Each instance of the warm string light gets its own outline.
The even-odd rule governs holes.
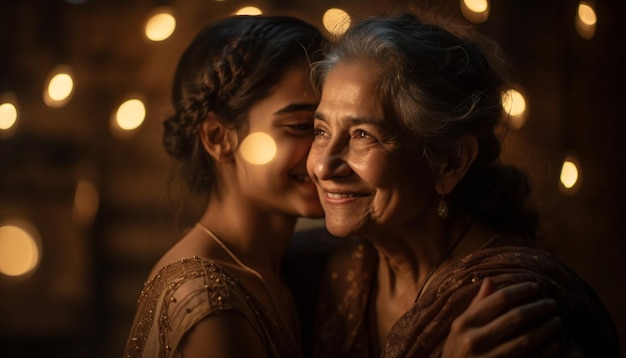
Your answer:
[[[256,16],[261,15],[263,14],[262,10],[256,7],[252,6],[247,6],[241,8],[234,13],[237,15],[243,15]]]
[[[17,121],[18,114],[17,109],[15,105],[11,103],[0,103],[0,130],[8,130],[14,126]]]
[[[351,19],[349,14],[343,10],[338,8],[329,8],[324,14],[322,20],[325,29],[331,34],[335,36],[340,36],[347,30],[351,23]]]
[[[51,71],[51,72],[43,93],[43,100],[49,107],[58,108],[65,106],[70,101],[74,91],[74,79],[71,67],[67,65],[60,65]]]
[[[169,38],[175,30],[176,26],[176,19],[169,7],[161,7],[154,10],[152,14],[148,19],[145,26],[145,34],[148,39],[155,42],[163,41]]]
[[[111,115],[111,129],[113,134],[120,138],[127,138],[142,125],[146,117],[146,108],[143,100],[140,95],[130,95],[127,99],[122,102]]]
[[[19,108],[14,92],[5,92],[0,95],[0,138],[6,136],[10,136],[15,130],[17,126],[19,118]]]
[[[476,23],[482,23],[488,20],[490,9],[490,5],[489,0],[460,0],[460,8],[461,12],[465,18],[471,22]]]
[[[9,276],[17,277],[30,275],[35,271],[39,264],[41,257],[41,245],[39,235],[36,229],[28,222],[21,219],[11,219],[0,224],[0,273]]]
[[[597,22],[597,18],[594,7],[588,2],[581,1],[578,5],[577,10],[575,21],[575,27],[577,31],[581,37],[588,40],[594,37]]]
[[[582,171],[580,163],[575,156],[568,156],[562,161],[559,182],[559,188],[561,192],[567,195],[572,195],[576,193],[580,190],[581,186],[582,178]]]
[[[527,106],[526,101],[523,95],[518,90],[514,89],[508,89],[503,93],[502,98],[502,105],[505,112],[508,116],[508,123],[511,127],[515,129],[519,129],[524,126],[526,120]]]

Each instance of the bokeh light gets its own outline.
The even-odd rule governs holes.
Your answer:
[[[349,27],[351,23],[351,19],[349,14],[343,10],[338,8],[331,8],[324,13],[322,21],[325,29],[331,34],[335,36],[341,36]]]
[[[562,163],[560,175],[560,183],[559,187],[562,192],[566,194],[571,195],[579,191],[581,186],[582,172],[581,166],[579,161],[573,156],[567,156]]]
[[[17,121],[17,108],[11,103],[0,103],[0,130],[7,130],[11,128]]]
[[[578,12],[577,14],[581,21],[583,23],[587,25],[595,25],[597,21],[597,19],[595,11],[591,5],[585,2],[581,2],[578,7]]]
[[[39,263],[41,255],[40,250],[40,241],[38,233],[31,225],[24,221],[18,220],[13,220],[0,224],[0,273],[9,276],[23,276],[34,272]]]
[[[525,124],[526,118],[526,101],[523,95],[518,91],[514,89],[507,89],[502,95],[502,106],[505,112],[509,117],[509,125],[515,129],[519,129]]]
[[[63,106],[70,100],[74,90],[74,81],[71,69],[69,66],[61,65],[54,69],[51,73],[43,94],[44,103],[50,107],[58,108]]]
[[[14,92],[10,91],[0,93],[0,138],[7,138],[11,136],[16,132],[19,125],[20,115],[21,110]]]
[[[581,37],[588,40],[594,37],[597,22],[597,18],[596,13],[592,5],[586,2],[581,2],[579,3],[575,22],[575,26],[577,31]]]
[[[80,180],[77,184],[74,200],[73,214],[77,221],[86,224],[92,222],[97,212],[99,204],[99,194],[95,185],[87,180]]]
[[[170,37],[173,33],[176,27],[176,19],[168,8],[158,8],[148,20],[145,27],[145,34],[148,39],[155,42],[164,40]]]
[[[262,15],[262,11],[258,8],[253,6],[246,6],[241,8],[234,13],[237,15],[248,15],[253,16]]]
[[[245,160],[253,164],[260,165],[268,163],[275,157],[277,149],[275,142],[271,136],[262,132],[256,132],[247,136],[242,142],[240,148],[241,153]]]
[[[136,130],[142,124],[145,119],[146,111],[144,103],[140,99],[134,98],[133,99],[129,99],[120,105],[115,113],[114,119],[116,127],[126,131]]]
[[[464,17],[471,22],[476,23],[483,23],[488,19],[490,7],[489,0],[461,0],[460,5],[461,11]]]

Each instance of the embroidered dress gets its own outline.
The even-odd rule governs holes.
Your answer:
[[[553,256],[534,246],[533,242],[513,237],[502,236],[494,239],[480,249],[460,259],[435,275],[421,297],[392,327],[382,351],[382,357],[439,357],[453,320],[466,309],[478,291],[482,277],[491,277],[498,288],[519,282],[535,281],[539,284],[542,295],[556,300],[565,331],[558,339],[558,352],[554,356],[574,356],[582,351],[583,356],[619,357],[619,350],[615,326],[604,306],[591,288],[570,269]],[[371,289],[376,271],[378,256],[375,249],[368,242],[361,240],[351,240],[333,254],[329,262],[320,300],[315,332],[314,356],[327,358],[336,357],[373,357],[367,325],[367,315]]]
[[[301,357],[300,347],[295,346],[288,337],[287,330],[274,319],[270,318],[257,301],[239,283],[236,277],[223,267],[214,262],[195,257],[177,261],[162,268],[153,278],[146,282],[138,300],[138,307],[124,353],[124,357],[180,357],[179,346],[185,334],[197,323],[207,316],[227,311],[237,312],[243,315],[255,329],[264,344],[268,357]]]

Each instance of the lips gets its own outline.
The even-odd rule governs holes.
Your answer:
[[[352,193],[336,193],[328,192],[327,195],[330,198],[335,199],[350,198],[358,196]]]
[[[327,202],[346,203],[355,199],[363,197],[370,195],[367,193],[356,191],[350,191],[343,189],[324,189],[323,191],[325,194]]]

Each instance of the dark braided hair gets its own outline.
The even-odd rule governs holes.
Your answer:
[[[503,165],[499,160],[501,146],[497,130],[504,116],[501,99],[505,83],[499,67],[494,64],[495,57],[489,57],[479,44],[486,40],[473,33],[459,33],[470,30],[454,26],[454,34],[444,28],[444,24],[437,25],[423,22],[411,13],[385,17],[374,17],[355,23],[334,46],[329,49],[324,60],[314,64],[314,77],[319,88],[330,70],[340,62],[351,62],[365,65],[378,76],[378,96],[382,100],[385,117],[397,130],[398,136],[404,136],[421,144],[422,152],[415,154],[427,157],[433,167],[457,154],[461,140],[468,134],[476,137],[479,147],[479,154],[465,176],[450,195],[451,204],[466,211],[474,218],[498,230],[533,236],[538,228],[537,215],[528,205],[530,187],[527,177],[516,168]]]
[[[233,16],[210,24],[199,32],[185,51],[179,62],[175,76],[172,94],[174,113],[164,121],[163,142],[167,153],[182,162],[182,174],[193,193],[207,193],[217,189],[216,175],[212,158],[204,151],[199,134],[200,126],[211,112],[227,127],[243,131],[247,129],[248,112],[254,103],[268,96],[289,69],[296,65],[306,65],[320,57],[323,37],[317,28],[299,19],[283,16]]]

